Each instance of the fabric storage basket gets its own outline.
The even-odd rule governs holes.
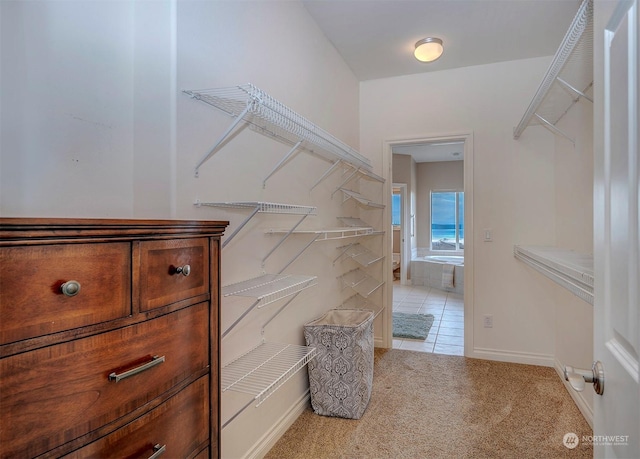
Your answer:
[[[372,311],[357,309],[332,309],[321,317],[303,326],[306,344],[317,349],[316,357],[308,363],[311,401],[314,412],[320,415],[356,419],[361,419],[369,402],[372,388],[374,351],[372,327],[374,315]]]

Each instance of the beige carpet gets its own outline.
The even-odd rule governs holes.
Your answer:
[[[580,440],[584,435],[592,435],[592,431],[571,399],[555,371],[551,368],[498,362],[400,350],[376,350],[372,398],[364,415],[360,420],[318,416],[309,407],[267,454],[268,459],[311,459],[330,458],[359,459],[494,458],[520,458],[593,457],[592,447],[584,442],[571,451],[562,444],[565,433],[574,432]]]

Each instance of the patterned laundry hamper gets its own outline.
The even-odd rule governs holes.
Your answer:
[[[308,346],[316,347],[317,356],[308,363],[308,371],[310,384],[311,402],[315,413],[320,415],[356,419],[360,419],[364,413],[369,402],[372,390],[374,350],[372,329],[374,316],[373,311],[358,309],[332,309],[321,317],[305,325],[304,330],[305,339]]]

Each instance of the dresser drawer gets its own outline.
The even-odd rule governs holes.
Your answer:
[[[150,458],[154,453],[155,444],[164,451],[158,457],[169,458],[189,458],[194,456],[209,439],[209,399],[208,392],[209,378],[206,376],[196,381],[158,407],[141,417],[110,434],[64,457],[70,459],[99,458],[115,457],[122,458]]]
[[[170,304],[182,300],[209,293],[209,240],[201,237],[196,239],[186,239],[140,242],[140,260],[139,271],[136,277],[140,286],[140,310],[144,311]]]
[[[131,245],[127,243],[98,243],[86,244],[39,245],[18,247],[1,247],[0,253],[0,345],[16,341],[116,319],[131,314]],[[67,282],[66,288],[74,286],[68,281],[76,281],[80,289],[74,296],[71,288],[65,296],[60,287]]]
[[[209,355],[208,302],[193,306],[141,323],[101,334],[16,355],[0,360],[0,411],[4,419],[12,419],[0,431],[0,457],[14,456],[23,457],[35,456],[96,429],[140,407],[198,371],[207,371]],[[160,357],[151,363],[153,355]]]

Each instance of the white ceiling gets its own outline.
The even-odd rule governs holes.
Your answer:
[[[580,5],[580,0],[302,0],[303,4],[328,39],[335,47],[357,78],[361,81],[536,57],[551,56],[556,52]],[[462,159],[462,155],[453,157],[454,152],[462,152],[461,145],[423,145],[394,146],[393,153],[410,154],[419,162]],[[443,40],[444,54],[433,63],[421,63],[412,56],[416,41],[427,37],[437,37]]]
[[[528,58],[554,55],[580,5],[580,0],[301,0],[309,13],[360,81]],[[420,63],[412,55],[416,41],[427,37],[438,37],[444,41],[444,53],[436,62]]]
[[[392,147],[392,154],[398,154],[411,155],[417,163],[426,162],[451,161],[464,160],[464,142],[434,142],[436,143],[400,145],[396,145]]]

